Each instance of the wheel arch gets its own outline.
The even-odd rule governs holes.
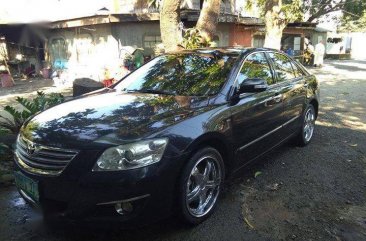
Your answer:
[[[313,106],[315,110],[316,117],[315,118],[319,117],[318,116],[319,107],[319,103],[317,99],[314,98],[310,100],[309,103],[309,104],[313,105]]]
[[[209,132],[211,133],[206,133],[202,135],[191,143],[186,150],[189,154],[189,158],[192,156],[200,149],[208,146],[216,149],[221,155],[223,159],[225,166],[225,173],[227,174],[232,170],[233,164],[233,159],[234,155],[233,150],[231,143],[227,137],[221,133],[213,132]],[[229,175],[225,175],[226,177]]]

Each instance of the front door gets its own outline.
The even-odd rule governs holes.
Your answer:
[[[237,168],[245,164],[264,152],[273,147],[279,141],[278,137],[279,130],[283,122],[283,108],[282,97],[279,91],[280,89],[274,80],[274,77],[266,56],[264,52],[256,52],[246,57],[235,84],[238,87],[242,82],[252,78],[261,78],[267,81],[268,89],[262,92],[256,93],[247,93],[241,94],[240,99],[231,109],[232,115],[233,135],[237,152]]]

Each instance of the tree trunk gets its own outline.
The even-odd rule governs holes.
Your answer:
[[[6,42],[0,42],[0,56],[4,63],[5,68],[8,73],[13,84],[15,84],[14,80],[11,74],[10,69],[7,62],[8,60],[8,54]]]
[[[266,6],[265,23],[265,27],[266,31],[265,38],[264,47],[269,48],[278,49],[278,51],[281,47],[281,43],[282,33],[287,24],[287,22],[284,18],[283,13],[281,10],[282,1],[280,0],[273,0],[271,1],[267,1]]]
[[[203,38],[207,41],[212,41],[216,33],[216,30],[220,11],[221,1],[223,0],[205,0],[203,4],[203,8],[201,10],[199,18],[197,22],[196,27],[200,31]]]
[[[176,50],[178,45],[182,40],[182,36],[180,28],[179,30],[180,14],[180,6],[181,0],[164,0],[162,4],[162,8],[160,14],[160,26],[161,36],[164,47],[167,52]]]

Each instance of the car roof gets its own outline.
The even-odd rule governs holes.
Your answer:
[[[233,55],[239,55],[244,53],[248,53],[256,51],[276,51],[278,50],[267,48],[257,48],[251,47],[233,46],[230,46],[226,47],[210,47],[200,48],[189,50],[182,50],[174,52],[170,52],[170,54],[189,53],[202,53],[206,54],[215,53],[219,53]]]

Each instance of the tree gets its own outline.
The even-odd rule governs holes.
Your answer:
[[[181,0],[149,0],[149,6],[153,6],[160,9],[160,27],[162,40],[164,47],[166,51],[172,51],[176,50],[178,45],[182,43],[182,34],[180,26],[180,8]],[[193,40],[194,43],[198,41],[198,45],[194,44],[184,44],[184,46],[205,46],[212,41],[215,35],[220,11],[221,4],[222,0],[205,0],[198,20],[195,28],[186,31],[185,38],[190,38],[189,42],[192,42],[192,38],[198,38],[198,40]],[[191,33],[195,35],[191,37]]]
[[[283,29],[287,26],[288,23],[293,21],[302,19],[303,13],[302,9],[303,5],[302,0],[290,0],[286,1],[278,0],[260,0],[256,1],[252,0],[247,1],[247,7],[250,8],[255,4],[258,6],[261,11],[261,15],[264,21],[265,25],[265,38],[264,47],[278,49],[280,49]]]
[[[202,37],[203,38],[208,42],[212,41],[216,33],[216,29],[217,27],[220,10],[222,0],[205,0],[203,4],[203,7],[200,13],[200,15],[196,25],[196,27],[199,31]]]
[[[347,2],[344,7],[343,11],[343,15],[340,22],[339,31],[358,32],[365,32],[366,30],[366,2],[362,0],[358,0],[360,1]]]
[[[326,16],[327,16],[331,13],[341,10],[342,10],[346,3],[346,2],[353,1],[355,0],[305,0],[304,3],[304,10],[303,8],[304,13],[308,16],[306,20],[304,21],[309,22],[319,22],[321,17]]]
[[[355,18],[355,16],[343,16],[341,20],[340,26],[338,27],[338,31],[343,32],[366,32],[366,11],[363,12],[363,13]]]
[[[172,51],[176,50],[178,45],[182,40],[182,35],[181,31],[179,27],[180,19],[180,8],[181,0],[163,0],[160,13],[160,26],[161,36],[164,47],[166,51]]]

